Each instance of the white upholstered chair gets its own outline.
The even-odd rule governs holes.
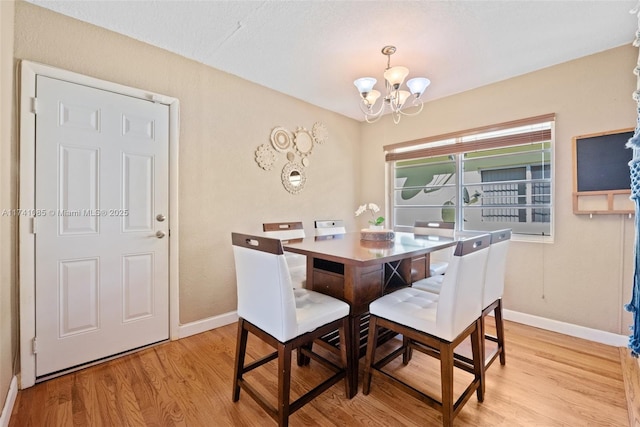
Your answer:
[[[484,354],[484,369],[490,366],[499,355],[501,365],[506,364],[506,358],[504,346],[504,329],[502,313],[502,298],[504,291],[506,264],[507,257],[511,236],[511,229],[504,229],[491,232],[491,243],[487,262],[483,298],[482,325],[484,338],[497,343],[496,350],[488,357]],[[485,329],[485,319],[492,311],[494,315],[496,331],[496,336],[487,335]],[[483,354],[485,351],[485,343],[483,339]]]
[[[432,293],[439,294],[444,280],[444,274],[439,274],[437,275],[428,277],[417,281],[412,284],[412,287]]]
[[[506,263],[511,236],[511,228],[490,232],[491,239],[484,281],[483,296],[482,326],[485,339],[497,343],[496,348],[489,356],[485,355],[484,369],[488,368],[499,355],[501,365],[506,364],[506,356],[504,346],[504,325],[502,313],[502,298],[504,290]],[[443,282],[444,276],[435,276],[415,282],[412,286],[418,289],[427,291],[434,294],[440,294]],[[485,328],[486,316],[494,312],[496,335],[488,335]],[[484,354],[486,347],[486,341],[482,340]]]
[[[348,319],[349,307],[345,302],[323,294],[303,289],[293,289],[281,242],[277,239],[233,233],[232,238],[237,281],[238,311],[238,331],[232,401],[238,402],[242,388],[281,426],[286,426],[290,415],[343,378],[348,392],[351,368],[347,356],[351,342]],[[302,352],[335,373],[331,377],[302,395],[290,403],[291,364],[292,352],[295,348]],[[254,387],[244,378],[244,374],[274,359],[278,359],[277,378],[277,407],[257,391],[260,387]],[[337,329],[339,330],[341,366],[320,355],[304,349],[306,344]],[[247,341],[249,332],[276,348],[275,352],[245,364]]]
[[[344,221],[340,220],[316,220],[314,224],[315,226],[315,235],[318,236],[331,235],[344,234],[346,233],[346,229],[344,225]]]
[[[263,230],[265,236],[279,239],[284,242],[292,241],[305,238],[305,233],[302,221],[292,221],[294,222],[263,223]],[[296,288],[303,288],[306,282],[306,263],[307,261],[306,256],[303,255],[285,251],[285,258],[288,265],[293,287]]]
[[[410,287],[398,290],[375,300],[370,305],[370,319],[364,377],[363,392],[366,396],[370,391],[372,374],[392,381],[396,386],[442,412],[443,426],[451,426],[454,418],[475,391],[480,402],[484,399],[481,337],[482,329],[481,324],[483,281],[491,236],[486,234],[457,242],[440,295],[436,295]],[[440,359],[441,373],[441,397],[440,401],[404,381],[394,377],[391,372],[382,369],[402,353],[404,364],[409,363],[413,349]],[[459,398],[454,400],[453,384],[454,366],[454,349],[471,335],[473,379]],[[403,335],[403,345],[382,357],[376,358],[378,332],[381,327]]]
[[[451,222],[429,221],[416,221],[414,225],[413,231],[415,235],[428,235],[448,237],[453,237],[454,233],[455,223]],[[431,254],[430,269],[430,276],[434,276],[441,275],[445,273],[452,254],[452,249],[443,249],[443,250],[435,252]]]

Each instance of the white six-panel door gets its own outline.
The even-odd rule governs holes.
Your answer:
[[[169,338],[168,257],[169,240],[168,165],[168,106],[42,76],[37,76],[36,159],[35,299],[36,303],[36,377],[46,375]]]

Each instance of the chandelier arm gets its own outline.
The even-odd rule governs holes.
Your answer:
[[[399,110],[399,113],[406,116],[415,116],[421,113],[423,109],[424,105],[425,104],[421,101],[420,100],[419,108],[417,111],[413,112],[407,112],[403,110],[404,109]],[[415,100],[414,103],[411,107],[416,107],[419,106],[415,104]]]
[[[397,124],[399,123],[402,116],[401,115],[401,110],[396,111],[398,112],[392,110],[391,114],[393,119],[394,124],[398,125]]]
[[[359,103],[361,111],[366,115],[364,116],[371,116],[376,117],[383,114],[384,108],[384,101],[382,101],[378,110],[378,111],[373,112],[371,107],[373,107],[374,106],[369,106],[363,101]]]
[[[392,111],[396,112],[400,111],[401,107],[398,106],[399,98],[398,90],[392,90],[392,91],[388,93],[389,103]]]
[[[364,121],[368,123],[374,123],[381,119],[382,118],[382,114],[376,115],[378,116],[373,116],[369,114],[365,114],[364,117]],[[369,117],[373,117],[373,119],[369,119]]]

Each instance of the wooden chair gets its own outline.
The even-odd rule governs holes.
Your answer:
[[[426,291],[436,292],[442,284],[443,276],[447,269],[452,252],[452,249],[447,249],[430,254],[429,260],[429,275],[414,282],[412,286]],[[419,221],[414,222],[414,234],[418,236],[426,236],[430,235],[448,237],[453,237],[455,230],[455,223],[451,222],[427,221]]]
[[[293,289],[281,242],[277,239],[232,233],[232,240],[237,280],[238,308],[238,331],[232,400],[238,402],[242,388],[281,426],[287,426],[290,415],[337,382],[345,379],[345,391],[348,391],[352,367],[347,356],[351,343],[348,318],[349,306],[344,302],[329,296],[304,289]],[[295,348],[335,373],[331,376],[290,403],[291,365],[292,352]],[[276,408],[242,376],[247,373],[277,358],[277,404]],[[339,331],[341,366],[320,355],[304,349],[304,345],[336,329]],[[249,331],[277,350],[245,365],[247,341]]]
[[[491,236],[486,234],[458,242],[447,272],[442,290],[439,296],[413,288],[401,289],[377,299],[370,304],[370,321],[364,375],[363,394],[369,394],[373,374],[389,380],[406,392],[442,412],[443,426],[451,426],[454,418],[475,391],[480,402],[484,399],[481,339],[482,328],[481,324],[483,281]],[[412,349],[440,359],[442,399],[439,401],[404,381],[383,370],[384,366],[402,354],[404,364],[410,363]],[[455,348],[470,336],[472,345],[473,379],[459,398],[455,400],[453,395],[454,353]],[[377,342],[379,333],[383,328],[403,335],[403,345],[376,361]]]
[[[484,356],[484,371],[499,357],[502,365],[506,364],[506,356],[504,346],[505,341],[504,334],[504,325],[502,313],[502,298],[504,290],[504,285],[507,255],[511,236],[511,229],[504,229],[491,232],[491,242],[484,281],[483,298],[482,325],[483,335],[482,348]],[[413,287],[435,294],[440,294],[443,282],[444,276],[436,276],[414,283]],[[486,334],[485,324],[487,315],[494,312],[496,336]],[[485,339],[497,343],[496,349],[487,358]],[[469,359],[456,355],[461,360],[470,363]]]
[[[484,369],[488,368],[495,360],[499,356],[501,365],[505,365],[506,359],[504,344],[504,327],[502,313],[502,298],[504,290],[506,263],[511,236],[511,229],[505,229],[491,232],[491,243],[487,263],[483,296],[482,326],[484,338],[497,343],[496,350],[487,358],[486,354],[483,355],[484,362]],[[496,331],[496,336],[491,336],[486,334],[485,325],[485,317],[494,312]],[[483,339],[483,353],[485,353],[485,342]]]
[[[314,224],[315,226],[315,232],[316,236],[346,234],[346,229],[344,225],[344,221],[340,220],[316,220]]]
[[[302,221],[292,221],[294,222],[263,223],[263,230],[265,236],[279,239],[284,242],[300,240],[306,237]],[[290,252],[285,252],[285,256],[289,269],[294,288],[304,288],[306,281],[306,256]]]

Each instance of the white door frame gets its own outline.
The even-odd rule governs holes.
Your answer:
[[[170,224],[169,257],[169,331],[171,340],[178,339],[179,316],[178,261],[178,161],[179,119],[179,103],[178,99],[90,77],[37,63],[23,60],[20,64],[20,82],[19,135],[19,152],[20,158],[18,215],[18,246],[20,334],[20,390],[34,385],[36,380],[36,358],[32,348],[35,335],[35,238],[33,232],[35,200],[35,120],[36,74],[108,91],[164,104],[169,106],[169,212]]]

